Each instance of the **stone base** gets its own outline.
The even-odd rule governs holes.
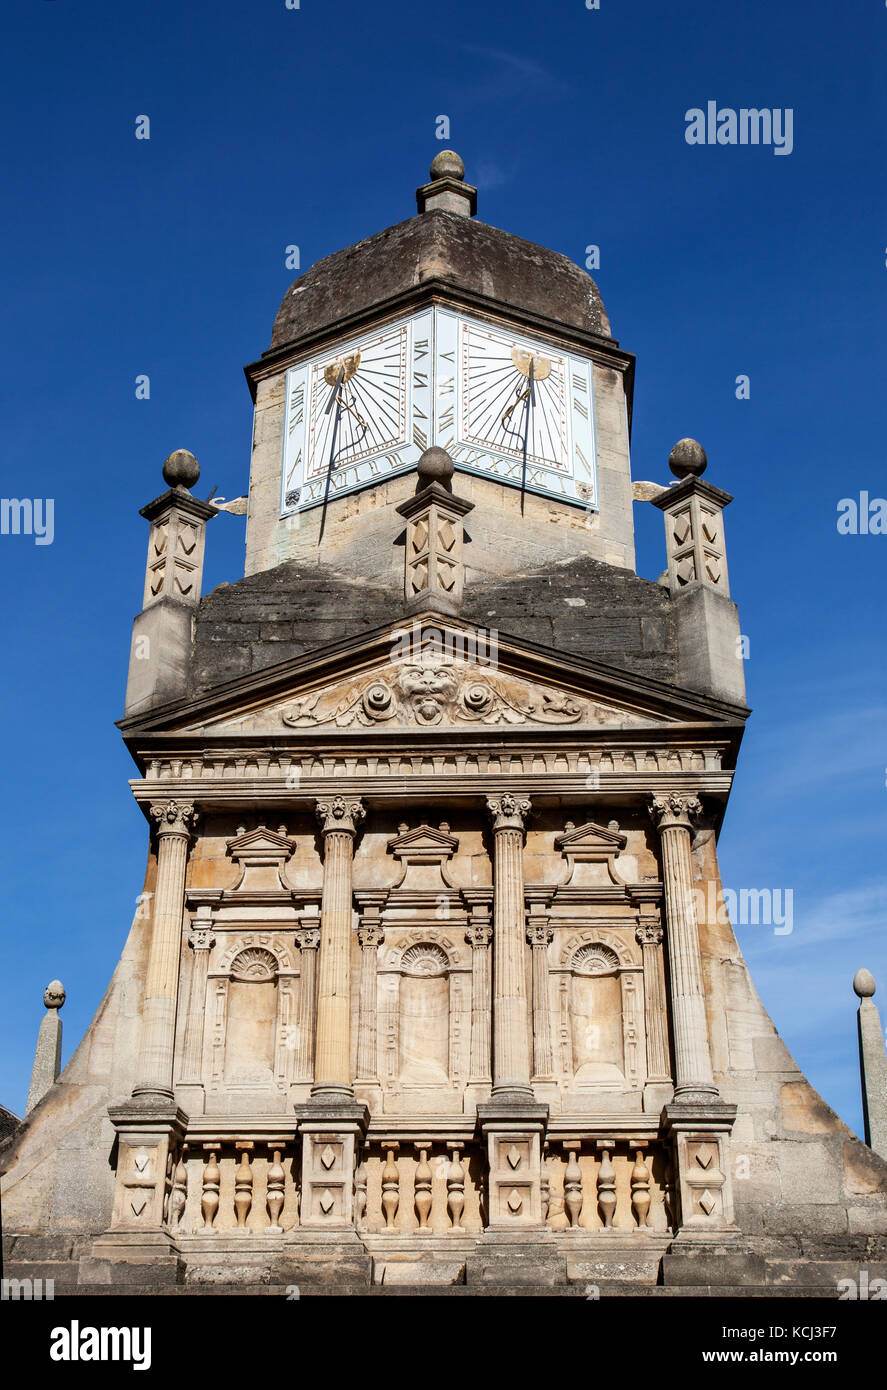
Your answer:
[[[476,1249],[475,1237],[460,1234],[420,1236],[414,1233],[408,1237],[380,1234],[364,1236],[364,1243],[373,1260],[373,1282],[377,1285],[418,1286],[447,1286],[465,1283],[466,1260]]]
[[[566,1257],[560,1245],[546,1228],[535,1229],[510,1232],[487,1232],[477,1240],[474,1253],[466,1258],[466,1281],[468,1285],[493,1283],[505,1286],[533,1285],[548,1287],[567,1284]]]
[[[283,1251],[275,1257],[272,1267],[272,1279],[274,1283],[297,1286],[315,1284],[369,1287],[373,1281],[373,1260],[355,1230],[320,1231],[308,1228],[296,1228],[287,1234]]]
[[[95,1239],[89,1254],[80,1257],[77,1284],[175,1285],[184,1281],[185,1265],[177,1245],[170,1235],[164,1232],[141,1232],[111,1231]]]

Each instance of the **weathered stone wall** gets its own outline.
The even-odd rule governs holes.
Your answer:
[[[675,638],[671,596],[663,587],[587,556],[511,576],[480,577],[466,589],[460,616],[479,627],[524,636],[527,640],[663,681],[677,682]],[[323,567],[291,561],[272,570],[220,586],[200,601],[190,679],[195,695],[231,679],[258,671],[405,617],[400,569],[396,581],[371,583]]]
[[[4,1236],[33,1232],[46,1236],[99,1233],[108,1224],[114,1187],[113,1151],[116,1136],[107,1114],[108,1103],[129,1095],[134,1081],[141,1027],[142,997],[150,935],[150,897],[145,898],[136,913],[116,969],[89,1028],[59,1078],[28,1116],[1,1157]],[[150,855],[143,890],[145,895],[153,892],[157,861]]]

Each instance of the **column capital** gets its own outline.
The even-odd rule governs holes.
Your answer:
[[[546,921],[531,921],[526,933],[528,943],[535,948],[546,948],[553,941],[553,931]]]
[[[188,944],[194,952],[208,952],[216,945],[216,939],[211,926],[204,923],[199,923],[194,925],[188,935]]]
[[[158,836],[182,836],[187,838],[198,817],[192,802],[180,802],[173,799],[167,801],[152,802],[150,806],[150,815],[157,824]]]
[[[649,945],[657,946],[662,944],[663,937],[663,928],[658,920],[648,919],[640,922],[635,931],[636,940],[640,946]]]
[[[358,942],[362,948],[376,948],[384,943],[384,930],[378,922],[365,922],[357,927]]]
[[[313,950],[317,950],[320,943],[321,934],[320,925],[314,927],[302,927],[295,929],[294,934],[296,942],[301,952]]]
[[[691,830],[691,822],[702,813],[702,805],[696,794],[688,794],[672,792],[659,796],[654,796],[649,804],[650,813],[658,830],[662,831],[676,826]]]
[[[474,949],[484,949],[488,947],[492,936],[492,927],[488,921],[474,921],[469,923],[468,927],[465,933],[465,940]]]
[[[360,799],[348,800],[341,796],[336,796],[328,800],[316,802],[316,814],[321,823],[321,831],[324,836],[333,831],[343,831],[354,836],[358,826],[365,817],[366,813]]]
[[[523,829],[525,822],[532,808],[528,797],[505,792],[499,795],[488,797],[486,803],[488,811],[492,819],[494,833],[504,829]]]

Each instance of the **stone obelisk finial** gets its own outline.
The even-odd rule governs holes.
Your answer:
[[[866,1144],[887,1160],[887,1054],[878,1009],[873,1001],[876,985],[872,973],[863,967],[855,974],[853,988],[860,1001],[858,1012],[858,1028],[862,1095]]]
[[[34,1108],[54,1083],[61,1069],[62,1024],[59,1012],[67,997],[61,981],[53,980],[45,989],[43,999],[46,1011],[40,1025],[26,1109],[26,1115]]]

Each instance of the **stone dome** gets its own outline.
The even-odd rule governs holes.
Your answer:
[[[273,326],[271,352],[299,342],[340,323],[359,331],[363,315],[409,297],[411,291],[454,288],[466,297],[535,317],[540,326],[561,324],[610,340],[610,325],[597,285],[585,271],[564,255],[458,213],[437,209],[420,214],[318,261],[287,290]]]

